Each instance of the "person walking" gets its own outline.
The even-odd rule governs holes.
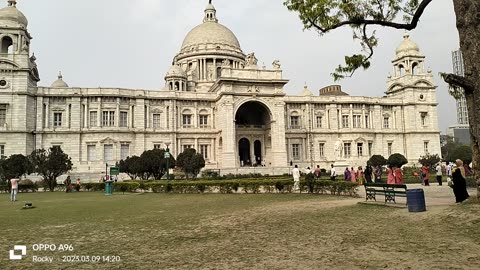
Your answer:
[[[78,193],[80,191],[81,183],[79,177],[76,181],[75,189]]]
[[[350,181],[350,173],[351,173],[348,168],[347,166],[344,172],[344,180],[346,181]]]
[[[421,168],[423,185],[426,186],[430,186],[429,183],[429,170],[427,166],[426,165],[422,165],[422,168]]]
[[[393,171],[390,164],[389,166],[388,164],[387,169],[387,184],[395,184],[395,179],[393,173]]]
[[[357,170],[357,178],[360,185],[363,185],[364,181],[364,172],[362,167],[360,165]]]
[[[14,202],[17,200],[18,186],[19,179],[13,178],[14,179],[10,179],[11,189],[11,194],[10,199],[13,203]]]
[[[381,177],[382,175],[382,169],[380,165],[377,165],[374,172],[375,178],[375,183],[382,183]]]
[[[320,179],[321,175],[321,170],[319,165],[318,164],[314,171],[314,176],[316,180]]]
[[[454,169],[452,173],[452,181],[453,185],[451,186],[453,190],[456,200],[457,203],[463,202],[469,198],[469,196],[466,185],[465,174],[464,170],[463,161],[457,158],[456,162],[457,168]]]
[[[293,168],[292,172],[294,183],[294,189],[293,187],[294,191],[295,191],[299,190],[300,174],[300,172],[297,165],[295,165],[294,170]]]
[[[442,187],[442,167],[440,162],[439,162],[436,167],[436,179],[440,187],[441,185]]]
[[[450,179],[451,182],[452,172],[452,167],[449,162],[446,162],[446,170],[447,182]]]
[[[401,169],[401,168],[394,167],[396,168],[394,168],[395,184],[404,184],[403,179],[403,173]]]
[[[372,176],[373,170],[372,166],[368,165],[367,165],[364,173],[365,175],[365,179],[367,183],[372,183]]]
[[[333,164],[331,164],[330,179],[330,180],[335,181],[336,179],[336,171]]]
[[[352,183],[356,183],[357,180],[356,173],[354,170],[354,167],[351,167],[350,174],[350,180]]]

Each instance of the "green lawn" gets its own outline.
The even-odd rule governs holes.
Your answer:
[[[8,201],[8,195],[0,193],[0,226],[2,233],[0,240],[0,269],[226,269],[478,269],[480,262],[480,204],[431,207],[425,213],[410,213],[404,208],[356,204],[357,199],[313,195],[287,194],[206,194],[202,195],[162,194],[133,194],[106,196],[98,192],[62,193],[46,193],[19,194],[20,201],[13,203]],[[73,245],[74,251],[32,251],[33,244]],[[27,255],[20,261],[8,261],[8,252],[15,245],[28,245]],[[100,256],[100,262],[62,262],[62,256]],[[32,263],[33,256],[54,256],[53,263]],[[103,262],[104,256],[119,256],[122,262]],[[34,203],[35,209],[20,210],[26,201]],[[85,260],[87,257],[66,257],[66,259]]]

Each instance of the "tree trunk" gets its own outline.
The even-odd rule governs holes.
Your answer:
[[[465,96],[467,104],[471,138],[472,142],[473,162],[474,175],[477,182],[477,197],[480,197],[480,172],[479,174],[480,165],[480,79],[480,4],[478,0],[453,0],[456,18],[457,29],[459,33],[460,45],[464,60],[465,78],[474,84],[472,89],[465,89]]]

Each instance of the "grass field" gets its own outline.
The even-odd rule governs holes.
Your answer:
[[[357,204],[362,199],[342,198],[327,196],[291,194],[213,194],[205,195],[143,194],[119,194],[108,197],[96,192],[19,194],[20,201],[13,203],[8,201],[8,195],[0,194],[0,269],[257,269],[480,269],[480,204],[471,204],[431,207],[425,213],[410,213],[404,208]],[[20,261],[10,261],[7,254],[14,245],[27,245],[27,255]],[[33,251],[36,244],[72,245],[74,251]],[[44,256],[53,257],[53,263],[32,262],[34,256]],[[34,203],[35,209],[20,210],[26,201]],[[100,262],[81,262],[88,259]]]

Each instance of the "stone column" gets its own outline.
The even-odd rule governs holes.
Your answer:
[[[223,107],[223,112],[221,116],[220,127],[219,127],[222,131],[223,142],[222,150],[223,148],[222,157],[223,168],[235,168],[236,166],[235,150],[236,146],[235,138],[234,107],[234,102],[232,96],[224,96],[223,100],[217,101],[224,104],[218,104]]]
[[[353,128],[353,104],[350,104],[349,117],[349,128]]]
[[[363,128],[366,128],[367,126],[367,124],[365,120],[365,105],[363,105],[362,108],[362,118]]]
[[[50,127],[49,124],[50,115],[49,100],[46,103],[45,118],[45,128],[49,128]]]
[[[217,70],[216,63],[216,58],[214,58],[213,61],[213,72],[212,77],[215,82],[217,78],[217,72],[216,68]]]
[[[43,97],[37,97],[37,101],[36,106],[37,104],[36,112],[37,110],[36,123],[36,129],[37,131],[41,131],[43,128],[43,122],[45,118],[46,117],[42,114],[44,113],[43,108],[44,108]]]
[[[98,100],[97,115],[97,127],[103,127],[102,118],[102,98],[100,97],[98,97],[97,102]]]
[[[212,161],[216,161],[216,148],[215,139],[213,138],[211,138],[211,143],[209,156],[211,157],[209,159]]]
[[[115,115],[116,113],[115,122],[115,127],[119,127],[120,125],[120,98],[117,97],[116,102],[116,110]]]

